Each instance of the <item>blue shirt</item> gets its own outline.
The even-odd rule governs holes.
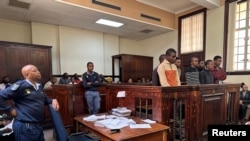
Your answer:
[[[9,113],[12,108],[11,106],[7,105],[6,100],[8,100],[12,99],[17,113],[17,115],[14,119],[25,122],[29,122],[40,123],[44,121],[44,106],[52,103],[52,99],[48,98],[46,94],[43,92],[43,88],[41,84],[37,83],[36,86],[32,85],[29,81],[25,80],[20,80],[9,87],[5,89],[0,91],[0,110],[3,110]]]

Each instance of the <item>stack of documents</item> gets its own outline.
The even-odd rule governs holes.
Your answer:
[[[112,110],[112,114],[118,116],[130,116],[130,115],[132,111],[128,109],[125,107],[121,108],[113,108]]]
[[[111,129],[120,129],[124,127],[128,126],[132,124],[136,124],[136,122],[134,120],[125,118],[118,117],[116,118],[112,118],[114,119],[109,118],[109,119],[100,120],[96,121],[94,125],[97,126],[103,127]]]
[[[157,122],[149,119],[144,119],[146,120],[141,120],[144,121],[145,123],[152,124]]]
[[[82,120],[91,121],[95,121],[103,119],[105,119],[106,116],[104,115],[99,116],[93,115],[91,115],[87,117],[82,118],[84,119]]]

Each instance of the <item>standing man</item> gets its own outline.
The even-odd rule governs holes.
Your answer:
[[[10,113],[14,118],[13,129],[15,136],[15,141],[44,141],[43,128],[41,124],[44,120],[44,106],[52,103],[52,105],[55,110],[59,110],[59,105],[56,99],[52,99],[48,98],[46,94],[43,91],[43,87],[39,82],[41,78],[41,75],[39,71],[36,66],[32,65],[25,65],[21,70],[22,74],[25,79],[18,81],[11,86],[5,89],[0,91],[0,109]],[[14,104],[13,107],[7,104],[5,100],[9,100],[12,99]]]
[[[166,86],[179,86],[180,84],[180,80],[176,65],[175,66],[176,52],[173,48],[169,48],[166,52],[166,59],[159,65],[157,70],[159,77],[161,86],[165,87]]]
[[[158,73],[157,70],[159,65],[153,70],[152,77],[152,85],[155,86],[161,86]],[[166,56],[166,54],[162,54],[159,56],[159,60],[160,64],[165,60]]]
[[[100,106],[100,102],[101,100],[100,95],[98,91],[98,88],[100,85],[101,84],[99,74],[93,71],[94,67],[94,64],[92,62],[88,62],[87,65],[87,72],[83,73],[82,78],[82,82],[83,86],[85,89],[85,96],[89,110],[91,115],[93,114],[97,114],[99,112]]]
[[[220,56],[216,56],[213,58],[214,62],[214,68],[212,72],[214,77],[214,84],[222,84],[223,82],[227,77],[226,73],[222,67],[220,67],[222,61],[222,57]]]
[[[185,76],[187,85],[196,85],[200,84],[199,76],[198,63],[198,58],[196,57],[191,57],[190,64],[190,66],[186,68],[185,72]]]
[[[211,59],[205,61],[205,65],[204,69],[200,71],[199,75],[200,83],[203,84],[214,84],[214,79],[213,75],[211,71],[214,69],[214,65],[213,60],[209,60]]]

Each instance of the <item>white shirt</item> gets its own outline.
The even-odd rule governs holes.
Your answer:
[[[52,83],[53,82],[49,81],[45,83],[47,84],[44,85],[44,88],[48,88],[51,87]]]

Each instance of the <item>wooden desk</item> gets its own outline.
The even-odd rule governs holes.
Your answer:
[[[110,129],[109,129],[102,127],[94,126],[94,122],[86,121],[83,120],[83,116],[79,116],[74,118],[75,122],[76,120],[76,131],[78,131],[78,127],[81,123],[84,127],[85,128],[93,132],[98,135],[101,139],[101,141],[167,141],[167,130],[170,128],[167,126],[162,124],[154,123],[156,124],[151,124],[151,128],[143,129],[131,129],[130,127],[126,127],[122,128],[120,132],[112,134],[110,133]],[[135,117],[129,117],[132,118],[136,123],[140,123],[142,122],[139,118]]]

